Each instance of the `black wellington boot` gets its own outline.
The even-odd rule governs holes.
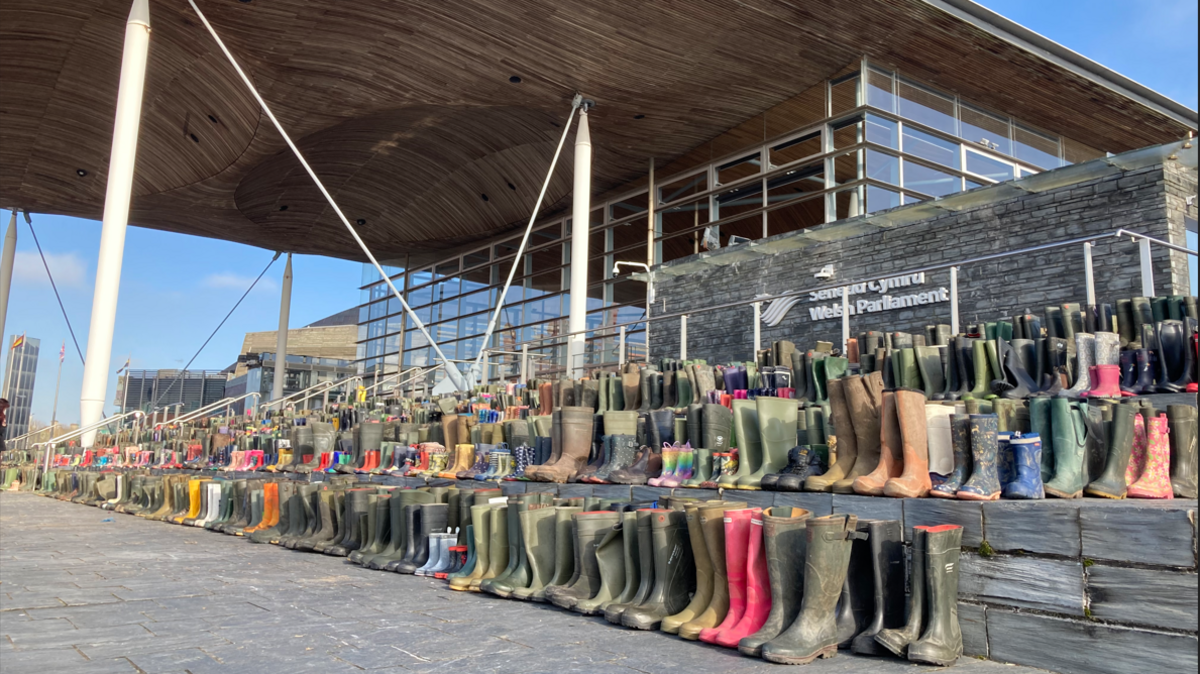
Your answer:
[[[622,617],[624,612],[640,605],[649,597],[654,585],[654,564],[652,519],[654,511],[650,510],[641,510],[636,513],[636,529],[638,560],[638,586],[632,598],[628,602],[611,604],[604,608],[605,617],[608,622],[615,624],[621,624]]]
[[[852,648],[853,653],[868,655],[885,655],[888,651],[876,641],[875,636],[885,629],[902,627],[904,623],[905,573],[903,534],[899,521],[891,520],[876,520],[867,523],[868,541],[872,558],[872,576],[874,588],[874,615],[868,627],[853,639]]]
[[[873,615],[873,585],[872,581],[873,555],[869,539],[869,522],[860,520],[857,524],[857,536],[852,545],[851,555],[847,575],[843,585],[841,597],[836,612],[838,649],[851,649],[854,638],[867,629]]]
[[[409,521],[412,531],[415,535],[410,534],[414,547],[414,555],[410,561],[400,563],[395,570],[399,573],[406,574],[412,574],[428,562],[430,553],[430,535],[438,533],[444,533],[448,522],[448,503],[427,503],[409,507],[419,509],[419,514]]]
[[[929,611],[928,624],[920,639],[908,647],[908,659],[913,662],[947,667],[952,665],[962,656],[963,648],[961,629],[958,617],[958,591],[960,572],[961,543],[963,527],[955,525],[931,526],[927,531],[925,580]]]
[[[1003,339],[997,339],[998,358],[1003,367],[1005,378],[993,380],[991,384],[992,392],[1010,399],[1022,399],[1030,396],[1039,389],[1021,362],[1016,351]]]
[[[662,509],[653,511],[651,519],[654,565],[654,586],[646,600],[639,605],[625,610],[621,618],[621,624],[627,627],[644,630],[658,629],[663,618],[677,613],[686,607],[696,587],[695,568],[687,526],[685,512]]]
[[[1167,410],[1170,432],[1170,476],[1174,497],[1194,500],[1197,496],[1197,409],[1189,405],[1168,405]]]
[[[552,594],[547,593],[547,598],[558,607],[569,609],[578,601],[591,598],[598,592],[600,585],[599,569],[595,554],[595,547],[621,518],[619,513],[607,511],[588,511],[575,515],[575,545],[579,574],[575,582],[563,589]]]
[[[766,548],[769,582],[771,590],[771,609],[764,625],[755,633],[739,641],[738,650],[745,655],[759,658],[764,644],[772,640],[795,621],[800,609],[800,600],[803,594],[805,558],[807,549],[806,535],[806,525],[811,516],[810,511],[788,507],[774,507],[765,510],[763,515],[764,541]]]
[[[343,525],[343,535],[336,544],[325,548],[324,553],[335,556],[346,556],[353,550],[357,549],[360,545],[359,537],[360,527],[359,521],[366,516],[368,505],[369,496],[373,495],[373,490],[367,489],[351,489],[346,492],[345,501],[345,515],[342,519]]]
[[[388,547],[378,554],[364,560],[364,566],[374,569],[394,571],[401,561],[409,551],[409,520],[407,507],[436,502],[438,498],[429,492],[417,490],[402,490],[394,493],[389,501],[389,509],[390,541]]]
[[[906,657],[909,645],[919,639],[927,622],[926,585],[922,580],[925,576],[927,527],[913,527],[911,576],[913,580],[908,603],[908,615],[906,623],[902,627],[881,629],[874,637],[877,644],[899,657]]]

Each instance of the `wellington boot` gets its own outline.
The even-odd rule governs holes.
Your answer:
[[[579,574],[575,582],[560,591],[547,595],[550,601],[561,608],[572,609],[577,602],[593,598],[600,589],[600,576],[598,563],[596,557],[596,547],[620,520],[620,514],[608,511],[587,511],[575,515],[575,546],[578,553]]]
[[[520,535],[519,526],[519,506],[521,502],[517,495],[508,496],[505,513],[507,537],[507,563],[501,571],[493,577],[482,581],[479,589],[483,592],[494,594],[493,586],[497,583],[503,583],[515,570],[519,561],[518,548],[523,545]],[[510,593],[513,588],[507,587],[505,593]]]
[[[833,379],[826,382],[833,422],[837,439],[837,458],[824,474],[808,477],[805,481],[804,489],[808,491],[827,492],[832,490],[834,484],[843,481],[854,468],[858,457],[857,440],[845,395],[845,381],[841,379]],[[853,480],[850,483],[852,489]]]
[[[831,489],[834,493],[852,494],[856,492],[854,484],[857,480],[875,472],[881,463],[881,414],[883,383],[881,374],[873,373],[866,376],[849,376],[842,379],[841,394],[845,404],[846,422],[850,427],[846,433],[853,432],[853,450],[855,457],[853,465],[847,469],[845,476],[832,484]],[[831,387],[830,396],[833,405],[835,394]],[[839,457],[842,438],[839,434]],[[835,424],[837,410],[835,405]]]
[[[925,577],[928,611],[928,622],[919,640],[909,646],[907,654],[909,661],[945,667],[953,665],[963,654],[962,634],[958,614],[958,593],[960,570],[961,543],[963,527],[955,525],[943,525],[927,528]]]
[[[839,649],[850,649],[856,636],[868,628],[874,611],[872,577],[872,557],[870,544],[867,539],[869,530],[867,522],[860,520],[857,524],[857,536],[852,545],[850,560],[840,599],[835,612],[836,631]]]
[[[703,528],[699,515],[700,503],[683,505],[696,573],[696,591],[688,605],[680,612],[664,618],[661,623],[660,628],[663,632],[677,634],[681,626],[699,616],[711,603],[713,592],[713,573],[712,564],[705,541]]]
[[[854,638],[851,649],[854,653],[868,655],[884,655],[888,651],[874,639],[883,630],[903,627],[905,620],[905,570],[903,532],[899,522],[895,520],[874,520],[866,523],[869,537],[867,543],[870,547],[872,562],[873,600],[874,612],[870,624]]]
[[[490,528],[491,518],[491,508],[488,504],[471,506],[471,523],[475,556],[475,562],[471,573],[450,579],[450,588],[454,590],[465,591],[469,589],[473,581],[480,579],[484,574],[489,561],[489,553],[491,542]]]
[[[529,583],[526,587],[514,589],[509,597],[527,601],[543,590],[547,583],[553,579],[556,550],[555,527],[556,508],[548,504],[536,504],[519,513],[524,549],[529,568]]]
[[[954,414],[951,418],[951,425],[952,447],[954,466],[952,472],[931,489],[930,496],[942,498],[956,498],[958,492],[970,477],[972,472],[970,421],[969,414]]]
[[[913,580],[908,601],[907,620],[903,626],[883,629],[874,636],[875,642],[900,658],[906,657],[909,645],[919,639],[928,621],[926,599],[926,583],[921,580],[925,578],[927,531],[928,527],[918,526],[913,528],[911,574]]]
[[[759,468],[762,458],[761,440],[757,417],[757,407],[755,401],[744,399],[733,400],[733,422],[734,434],[738,448],[738,471],[732,476],[723,476],[718,482],[719,487],[734,488],[745,478],[749,478]]]
[[[416,536],[418,532],[415,528],[410,530],[410,525],[416,527],[420,504],[437,502],[437,497],[427,491],[405,489],[394,492],[388,502],[389,514],[390,544],[378,554],[364,559],[364,566],[375,569],[396,571],[406,558],[410,563],[416,555]],[[407,509],[410,505],[414,507],[411,512]]]
[[[885,487],[888,481],[900,476],[904,469],[902,436],[896,409],[895,391],[883,391],[875,428],[879,429],[877,444],[878,463],[870,473],[856,478],[853,483],[853,491],[859,495],[883,496]],[[863,461],[855,461],[854,472],[858,472],[858,464]],[[869,458],[863,459],[869,462]]]
[[[620,624],[625,611],[640,605],[649,597],[654,585],[654,551],[652,521],[655,511],[651,509],[641,509],[632,513],[634,517],[629,539],[633,539],[631,548],[626,550],[626,575],[627,585],[622,594],[622,601],[611,603],[604,608],[605,619],[612,624]],[[628,527],[631,523],[626,512],[623,516],[623,524]],[[636,566],[635,573],[629,570]],[[636,578],[636,585],[632,584]]]
[[[625,531],[622,516],[621,521],[611,527],[600,541],[596,544],[595,555],[600,580],[597,592],[591,598],[578,600],[571,609],[584,615],[595,615],[602,612],[607,605],[616,602],[625,587],[626,582],[625,575],[624,540]],[[636,525],[629,535],[636,537]]]
[[[573,504],[555,507],[554,564],[550,579],[542,590],[533,593],[529,598],[536,602],[548,602],[551,595],[572,585],[578,578],[581,569],[580,558],[575,543],[575,516],[584,510],[582,506]],[[575,501],[582,504],[582,499]]]
[[[1174,496],[1178,498],[1189,499],[1197,499],[1197,409],[1189,405],[1167,405],[1167,414],[1170,432],[1169,436],[1170,452],[1170,479]]]
[[[439,552],[433,545],[434,541],[433,534],[441,534],[446,532],[449,506],[445,503],[426,503],[414,507],[419,508],[419,516],[413,520],[417,527],[415,531],[415,537],[416,552],[410,563],[397,565],[396,572],[404,574],[412,574],[427,564],[430,560],[430,556]]]
[[[312,534],[297,543],[296,549],[312,551],[317,544],[331,541],[335,533],[334,514],[336,507],[336,494],[331,490],[323,490],[318,493],[317,518],[319,525]]]
[[[1063,398],[1055,398],[1051,404],[1051,412],[1053,433],[1054,473],[1053,479],[1043,485],[1046,495],[1061,498],[1081,498],[1087,483],[1085,464],[1086,456],[1086,426],[1084,421],[1087,413],[1087,404],[1073,404]]]
[[[972,414],[969,418],[972,459],[972,469],[971,476],[956,495],[958,499],[990,501],[999,499],[1002,490],[998,472],[998,417],[993,414]]]
[[[793,623],[799,611],[804,579],[804,562],[807,545],[805,538],[806,525],[811,516],[810,511],[789,507],[772,507],[763,512],[763,533],[771,599],[770,612],[758,631],[741,639],[737,647],[742,654],[755,657],[761,656],[762,646],[775,638]]]
[[[508,544],[507,505],[491,505],[488,513],[489,521],[489,541],[487,547],[488,554],[483,573],[477,578],[471,580],[469,590],[475,592],[482,592],[481,583],[496,577],[507,567],[509,550]]]
[[[777,637],[762,646],[761,657],[771,662],[787,664],[807,664],[818,658],[831,658],[837,654],[838,641],[835,611],[847,574],[853,540],[857,537],[857,516],[836,515],[809,520],[806,529],[806,542],[807,546],[801,610],[794,622]]]
[[[362,521],[367,517],[369,498],[374,492],[369,489],[351,489],[346,491],[345,500],[345,513],[342,518],[343,526],[343,535],[330,546],[326,546],[323,553],[335,556],[348,556],[350,552],[359,548],[361,544]],[[283,489],[281,486],[281,499]]]
[[[783,398],[760,396],[755,401],[758,433],[760,438],[761,458],[758,468],[748,476],[738,479],[737,489],[761,490],[761,483],[764,476],[778,472],[786,465],[788,452],[796,444],[798,407],[795,400]]]
[[[1166,414],[1161,414],[1148,420],[1147,462],[1138,479],[1129,485],[1127,495],[1131,498],[1156,499],[1174,499],[1170,477],[1170,442],[1168,436],[1168,422]]]
[[[277,540],[281,532],[289,530],[291,500],[295,492],[295,483],[285,481],[277,484],[278,493],[277,512],[274,524],[261,528],[249,535],[252,542],[257,543],[266,543],[272,540]]]
[[[565,483],[585,466],[590,452],[593,435],[594,414],[590,408],[582,407],[564,407],[557,414],[561,414],[561,453],[557,460],[553,460],[545,465],[532,467],[538,469],[532,478],[539,481]],[[530,469],[526,469],[526,475],[529,476]]]
[[[902,437],[904,471],[900,476],[886,481],[884,492],[885,496],[901,498],[917,498],[927,496],[932,486],[929,470],[929,449],[926,423],[924,394],[920,390],[908,389],[900,389],[895,392],[896,410]]]
[[[374,499],[369,499],[371,508],[368,513],[367,522],[368,537],[362,546],[348,555],[348,560],[353,563],[363,565],[364,557],[378,555],[385,547],[391,530],[389,517],[390,511],[389,496],[385,494],[377,494]]]
[[[262,514],[260,520],[254,525],[243,529],[243,535],[249,535],[253,532],[272,527],[277,525],[279,517],[279,484],[275,482],[267,482],[263,487]]]
[[[728,582],[728,610],[724,619],[718,626],[700,632],[699,639],[708,643],[716,644],[722,633],[735,627],[743,618],[746,608],[747,563],[753,516],[761,511],[751,508],[726,510],[724,515],[725,569]]]
[[[684,512],[658,509],[653,511],[651,521],[654,568],[654,585],[648,597],[639,605],[626,609],[621,615],[621,624],[627,627],[644,630],[659,629],[662,619],[684,609],[696,587],[695,570]]]
[[[963,397],[982,399],[987,397],[991,394],[990,385],[992,378],[988,359],[989,355],[986,340],[976,339],[971,344],[971,362],[973,366],[973,387]]]
[[[746,605],[741,619],[730,629],[721,631],[716,637],[716,644],[729,648],[737,648],[743,639],[757,632],[764,624],[771,610],[772,597],[769,584],[767,558],[764,540],[763,513],[756,509],[751,518],[746,565]]]

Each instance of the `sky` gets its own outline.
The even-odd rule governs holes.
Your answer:
[[[132,227],[128,229],[105,413],[115,410],[116,370],[131,356],[133,369],[182,368],[271,258],[274,252],[234,243]],[[1191,108],[1197,109],[1197,2],[1193,0],[1141,0],[1137,2],[1105,0],[984,0],[983,5]],[[67,342],[57,414],[60,423],[78,422],[82,367],[27,226],[18,218],[19,239],[6,327],[8,335],[25,333],[42,340],[33,410],[34,419],[48,424],[52,413],[59,344]],[[32,219],[80,346],[85,355],[100,230],[100,222],[35,213]],[[361,269],[358,263],[314,256],[300,256],[293,259],[294,281],[290,326],[294,329],[358,304]],[[222,369],[237,359],[245,332],[276,329],[278,321],[279,286],[284,268],[280,259],[192,365],[193,369]]]

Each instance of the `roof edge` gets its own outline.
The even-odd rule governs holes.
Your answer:
[[[1070,71],[1142,104],[1194,129],[1200,121],[1197,111],[1102,65],[1040,34],[970,0],[921,0],[926,3],[948,13],[1016,46],[1036,54]]]

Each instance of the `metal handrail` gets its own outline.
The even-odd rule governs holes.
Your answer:
[[[40,443],[35,443],[33,447],[56,444],[65,440],[69,440],[101,427],[117,422],[129,416],[143,416],[146,414],[139,409],[119,415],[98,421],[70,432]]]
[[[183,423],[204,415],[211,411],[222,407],[226,407],[234,403],[252,396],[256,396],[261,398],[261,393],[257,391],[253,391],[237,397],[229,397],[200,408],[181,417],[175,418],[163,423]]]
[[[320,382],[311,386],[283,397],[264,403],[258,406],[261,409],[268,409],[278,404],[287,402],[299,395],[312,391],[320,387],[325,387],[315,393],[322,393],[326,390],[331,390],[340,386],[356,381],[362,381],[363,377],[360,375],[356,375],[343,379]],[[312,396],[308,396],[302,400],[306,400]]]

